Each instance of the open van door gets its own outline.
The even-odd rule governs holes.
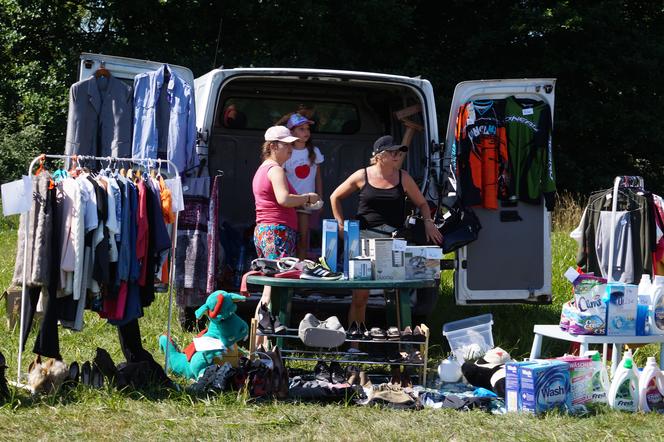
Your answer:
[[[138,74],[159,69],[165,63],[131,58],[89,53],[81,53],[80,57],[79,80],[86,78],[94,74],[96,70],[103,66],[115,77],[129,83],[133,84],[134,77]],[[194,88],[194,79],[193,72],[189,69],[185,67],[169,64],[169,67]]]
[[[539,205],[528,204],[520,201],[510,204],[509,212],[518,211],[519,222],[500,220],[504,204],[499,201],[497,210],[473,207],[482,225],[478,240],[456,251],[454,280],[456,304],[531,303],[550,303],[552,294],[551,220],[543,202]],[[448,121],[443,166],[456,168],[456,155],[455,126],[459,108],[465,103],[476,100],[500,100],[511,96],[544,101],[549,105],[553,119],[555,88],[555,79],[509,79],[460,82],[455,89]]]

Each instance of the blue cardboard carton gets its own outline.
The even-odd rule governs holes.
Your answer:
[[[636,322],[638,299],[638,286],[633,284],[613,283],[606,284],[607,318],[607,336],[636,336]]]
[[[505,404],[507,412],[516,412],[521,410],[520,377],[520,371],[521,367],[531,365],[537,364],[539,361],[513,361],[505,364]]]
[[[338,222],[334,219],[324,219],[322,222],[322,255],[333,273],[337,271],[337,260],[338,238]]]
[[[551,361],[540,361],[536,364],[520,367],[519,386],[521,405],[521,411],[537,414],[556,408],[566,411],[572,410],[571,397],[571,386],[569,368],[569,363],[552,359]]]
[[[349,278],[349,266],[350,260],[360,255],[360,244],[359,221],[353,220],[344,220],[344,268],[343,272],[345,277]]]

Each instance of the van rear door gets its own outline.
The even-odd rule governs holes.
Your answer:
[[[478,240],[456,251],[454,281],[456,304],[533,303],[550,303],[552,290],[551,281],[551,226],[550,215],[543,203],[539,205],[526,204],[520,201],[513,207],[503,207],[500,202],[497,210],[473,208],[480,220],[482,225]],[[546,101],[550,107],[553,120],[555,89],[555,79],[544,79],[516,79],[471,81],[459,83],[455,89],[448,120],[443,167],[456,167],[456,154],[455,129],[457,113],[461,105],[473,100],[498,100],[512,96]],[[501,211],[518,212],[519,221],[513,222],[514,217],[501,217]]]
[[[135,76],[140,73],[159,69],[165,63],[145,60],[90,53],[80,53],[79,81],[92,75],[103,65],[114,76],[124,81],[132,83]],[[193,87],[194,83],[193,71],[185,67],[169,64],[169,67]]]

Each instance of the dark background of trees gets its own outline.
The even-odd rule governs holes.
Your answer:
[[[0,183],[11,180],[25,169],[26,159],[38,152],[62,153],[66,126],[68,87],[77,80],[79,53],[85,51],[163,61],[190,67],[197,77],[216,67],[262,66],[309,67],[373,71],[429,78],[438,94],[439,120],[446,121],[454,85],[463,80],[500,78],[557,77],[554,140],[559,188],[583,194],[610,186],[615,175],[641,174],[648,188],[658,193],[664,192],[664,151],[660,144],[663,139],[664,89],[661,72],[664,55],[664,1],[449,0],[445,1],[383,0],[346,1],[276,0],[211,1],[177,0],[0,0]]]

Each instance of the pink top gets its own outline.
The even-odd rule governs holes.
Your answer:
[[[256,211],[256,224],[276,224],[285,225],[297,231],[298,225],[297,220],[297,216],[295,208],[289,208],[281,206],[277,201],[273,189],[272,184],[267,175],[270,169],[277,165],[273,163],[268,163],[260,166],[255,173],[252,184],[255,201]],[[289,182],[288,189],[291,194],[297,194]]]

